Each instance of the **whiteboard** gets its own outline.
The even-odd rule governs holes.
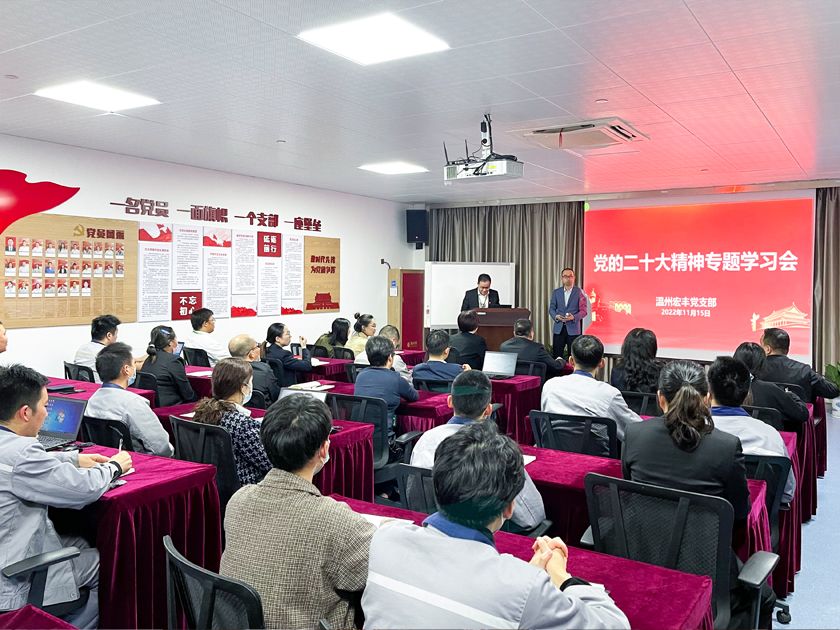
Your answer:
[[[424,326],[428,328],[457,328],[457,319],[465,291],[476,288],[478,275],[485,272],[492,277],[491,288],[499,292],[500,304],[509,304],[516,306],[516,276],[516,263],[465,263],[425,262],[424,302]]]

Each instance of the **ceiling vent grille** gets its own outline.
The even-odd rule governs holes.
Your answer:
[[[561,149],[566,150],[593,149],[634,142],[649,140],[649,137],[635,129],[619,118],[593,120],[572,124],[542,128],[513,130],[508,132],[516,134],[528,141],[539,145],[546,149],[555,150]]]

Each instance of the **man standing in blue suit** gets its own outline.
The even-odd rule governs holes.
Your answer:
[[[581,322],[586,316],[588,312],[588,300],[581,290],[575,284],[575,272],[570,268],[565,268],[561,273],[563,287],[553,290],[549,312],[554,322],[553,329],[553,358],[564,356],[564,352],[567,345],[568,345],[570,355],[572,342],[581,334]]]

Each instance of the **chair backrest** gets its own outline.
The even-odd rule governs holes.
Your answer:
[[[753,418],[758,419],[779,431],[784,431],[784,425],[781,412],[779,410],[772,408],[744,405],[743,407]]]
[[[86,366],[67,362],[64,362],[64,371],[66,379],[95,383],[94,373],[92,369]]]
[[[311,356],[314,357],[329,358],[329,353],[328,349],[324,346],[315,344],[311,348]]]
[[[423,379],[414,377],[412,381],[415,388],[420,391],[424,391],[440,393],[451,393],[453,381],[449,380],[427,379]]]
[[[585,478],[585,490],[595,548],[598,552],[699,575],[706,575],[714,581],[712,602],[715,628],[727,628],[730,613],[729,576],[734,511],[730,503],[722,498],[687,492],[589,473]]]
[[[138,389],[152,390],[155,394],[155,407],[160,406],[159,401],[159,395],[158,380],[154,374],[149,373],[138,370],[136,373],[136,379],[133,386]]]
[[[460,364],[460,350],[457,348],[449,346],[449,353],[446,360],[449,363]]]
[[[805,398],[805,392],[804,388],[800,385],[791,383],[778,382],[774,382],[774,384],[783,389],[794,393],[802,400],[808,402]]]
[[[347,348],[341,347],[333,347],[334,354],[334,358],[338,359],[349,360],[355,360],[355,355],[353,350]]]
[[[289,349],[293,356],[294,355],[301,355],[301,351],[302,352],[300,343],[294,342],[296,343],[290,343]]]
[[[179,609],[183,611],[186,621],[186,627],[190,630],[208,630],[219,628],[265,629],[262,603],[258,592],[245,582],[224,577],[191,563],[177,551],[169,535],[165,535],[163,541],[167,557],[167,608],[169,629],[174,630],[180,628]]]
[[[284,387],[284,369],[282,361],[277,359],[269,358],[260,359],[265,362],[269,365],[273,372],[279,386]]]
[[[791,460],[783,456],[753,455],[744,453],[747,478],[766,481],[766,503],[771,529],[771,539],[773,551],[777,550],[779,531],[779,512],[791,467]]]
[[[618,458],[617,429],[615,421],[609,418],[581,416],[543,412],[538,410],[529,411],[531,424],[537,447],[596,456],[614,458]]]
[[[182,356],[184,356],[188,365],[203,367],[211,367],[207,352],[202,349],[184,347],[182,349]]]
[[[388,433],[391,426],[391,419],[388,413],[387,404],[383,399],[363,396],[327,393],[326,403],[331,410],[333,419],[361,422],[374,425],[373,444],[374,470],[379,469],[388,464],[389,454],[389,446]]]
[[[400,463],[395,466],[395,473],[399,491],[399,502],[401,508],[427,514],[431,514],[437,511],[432,480],[432,469],[411,466],[407,464]]]
[[[355,383],[359,371],[370,366],[368,365],[359,364],[353,363],[349,363],[344,365],[347,376],[350,383]]]
[[[267,403],[266,398],[263,392],[257,389],[253,389],[250,401],[248,403],[248,407],[263,410],[267,409]]]
[[[517,359],[515,371],[515,375],[539,376],[543,385],[545,381],[547,373],[547,367],[545,363],[538,361],[532,361],[521,359]]]
[[[632,391],[620,391],[622,396],[630,409],[640,415],[655,416],[662,415],[662,411],[659,406],[656,393],[651,393]]]
[[[115,448],[119,448],[121,439],[123,450],[133,451],[133,445],[129,428],[127,424],[119,420],[96,418],[89,416],[83,416],[81,431],[83,441],[92,442],[100,446]]]
[[[170,416],[175,449],[175,459],[204,464],[216,465],[216,482],[219,494],[222,518],[229,498],[241,487],[237,473],[231,437],[224,427],[200,423],[175,416]]]

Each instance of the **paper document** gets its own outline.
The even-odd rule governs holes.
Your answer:
[[[524,459],[524,465],[526,466],[536,460],[536,456],[528,455],[523,455]]]
[[[300,383],[289,386],[289,389],[308,390],[317,390],[321,385],[319,381],[309,381],[311,382]]]
[[[392,518],[385,516],[378,516],[359,513],[364,519],[378,527],[382,526],[381,525],[381,520],[388,518]],[[403,519],[397,518],[393,521],[407,523],[412,523],[414,522],[408,519]]]
[[[192,372],[187,375],[190,376],[207,377],[212,376],[213,372],[212,370],[206,370],[208,371]]]
[[[314,366],[328,365],[329,363],[325,361],[322,361],[316,358],[311,358],[311,365]]]
[[[195,413],[194,410],[193,412],[183,413],[185,414],[180,414],[181,417],[190,418],[194,417]]]

